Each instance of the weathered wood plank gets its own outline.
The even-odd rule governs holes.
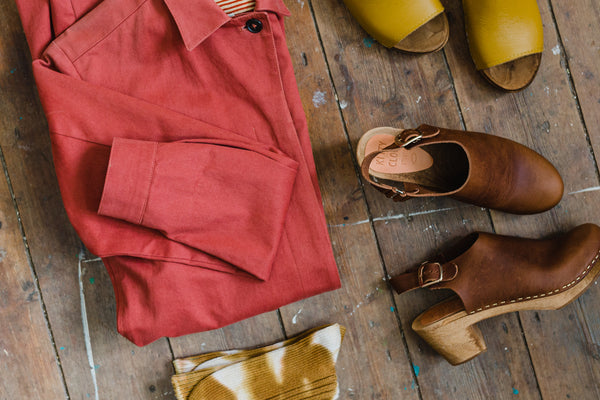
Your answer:
[[[579,105],[595,156],[596,168],[598,168],[598,156],[600,152],[600,132],[596,127],[600,125],[600,97],[597,90],[600,85],[600,38],[595,32],[600,23],[600,10],[598,2],[589,1],[567,2],[555,1],[551,2],[561,41],[558,45],[552,48],[552,57],[561,56],[561,62],[567,61],[578,99]],[[600,310],[597,306],[600,290],[597,283],[580,298],[576,314],[582,334],[578,337],[577,345],[584,349],[590,357],[586,357],[586,363],[580,367],[593,372],[596,384],[590,391],[600,397],[600,362]],[[596,193],[600,188],[594,180],[589,181],[590,176],[586,175],[580,187],[574,187],[569,194],[578,199],[579,204],[585,204],[593,210],[598,208]],[[571,368],[566,359],[565,367]],[[573,310],[569,310],[569,317],[573,314]]]
[[[594,398],[599,397],[600,290],[595,284],[580,300],[558,312],[529,312],[498,317],[480,324],[490,350],[459,368],[450,367],[409,329],[413,318],[443,295],[416,292],[393,297],[383,279],[386,271],[394,275],[431,256],[457,238],[476,229],[528,236],[540,236],[584,222],[600,222],[596,210],[600,191],[596,165],[585,140],[585,132],[571,92],[562,56],[567,56],[579,102],[595,154],[599,154],[597,124],[600,117],[597,95],[598,64],[597,40],[587,27],[597,26],[600,15],[596,2],[552,2],[565,49],[559,46],[547,2],[541,3],[547,43],[540,73],[530,88],[518,94],[503,94],[490,87],[474,70],[465,44],[460,4],[448,4],[452,33],[446,52],[452,73],[450,80],[442,54],[417,57],[386,50],[368,38],[352,19],[339,1],[285,1],[294,14],[287,22],[290,49],[308,118],[332,241],[344,285],[342,289],[282,308],[281,315],[288,336],[320,324],[338,321],[349,328],[338,365],[343,398],[515,398],[540,398]],[[80,281],[77,272],[81,246],[64,213],[52,168],[49,138],[30,74],[28,53],[13,4],[0,5],[0,88],[1,131],[0,140],[17,199],[59,357],[71,398],[93,398],[97,387],[101,398],[169,398],[170,353],[164,339],[140,350],[116,334],[112,288],[100,262],[84,262]],[[365,188],[369,209],[375,219],[373,232],[344,132],[344,122],[353,145],[365,130],[382,125],[406,127],[425,122],[459,129],[461,125],[452,85],[454,81],[466,127],[512,138],[540,151],[556,165],[566,181],[565,197],[557,209],[537,216],[518,217],[492,212],[493,226],[486,211],[446,199],[395,204],[370,188]],[[21,310],[0,328],[0,398],[65,397],[50,338],[32,284],[17,223],[12,206],[5,206],[4,189],[0,181],[0,246],[8,252],[0,262],[2,299],[18,302]],[[170,340],[176,357],[213,350],[264,345],[284,337],[275,311],[218,330]],[[335,97],[309,12],[313,6],[340,102]],[[39,377],[39,364],[52,376],[22,387],[9,386],[35,369]],[[80,306],[82,295],[86,306],[89,337],[87,341]],[[7,346],[4,330],[19,331],[19,337]],[[89,368],[88,348],[93,354],[93,369]],[[376,237],[382,252],[383,264],[378,255]],[[522,324],[529,349],[523,344]],[[340,120],[338,103],[345,121]],[[31,338],[23,347],[24,336]]]
[[[2,66],[7,72],[3,76],[2,108],[6,126],[0,139],[0,144],[5,151],[6,165],[12,179],[15,194],[31,255],[48,315],[52,338],[39,336],[50,345],[55,342],[60,362],[70,398],[94,398],[96,392],[103,398],[156,398],[169,390],[168,377],[172,370],[169,365],[172,357],[166,341],[141,350],[134,356],[130,353],[136,347],[117,335],[113,308],[101,308],[114,302],[114,295],[104,274],[95,292],[92,285],[89,293],[99,296],[90,306],[92,311],[89,323],[89,333],[84,330],[81,307],[82,298],[78,278],[78,267],[82,247],[65,214],[55,177],[48,132],[31,73],[29,52],[23,35],[14,3],[9,2],[2,5],[1,46]],[[99,367],[96,372],[89,364],[88,351],[92,347]],[[156,392],[149,391],[149,385],[154,385]],[[59,398],[49,393],[43,397]],[[120,367],[127,366],[129,371]]]
[[[276,310],[272,312],[265,313],[216,330],[198,333],[169,339],[175,358],[179,358],[194,355],[215,351],[234,349],[243,349],[263,346],[286,339],[285,338],[284,330],[279,321],[279,317]]]
[[[43,311],[43,306],[36,278],[32,273],[16,213],[4,173],[8,172],[19,201],[21,193],[16,190],[27,181],[17,168],[13,169],[11,164],[6,172],[3,164],[0,182],[0,272],[0,304],[0,370],[0,398],[64,398],[66,394],[60,368],[55,357],[55,350]],[[26,144],[16,142],[28,125],[26,118],[31,116],[32,101],[27,97],[33,93],[30,80],[26,85],[30,61],[27,56],[28,52],[13,3],[8,1],[0,6],[0,110],[0,147],[8,164],[13,160],[13,153],[31,151]],[[20,204],[21,218],[28,210]]]
[[[171,362],[172,358],[167,341],[163,338],[143,347],[138,347],[117,333],[115,300],[109,276],[102,262],[98,259],[82,260],[78,267],[78,274],[80,287],[81,321],[84,331],[85,347],[87,359],[86,371],[92,378],[95,392],[83,392],[76,387],[70,389],[72,398],[131,399],[173,399],[173,390],[170,383],[170,377],[174,372]],[[69,349],[65,347],[63,352],[68,353]]]
[[[558,45],[557,34],[547,2],[539,2],[545,29],[545,50],[540,71],[531,86],[519,93],[504,94],[489,86],[474,69],[464,37],[463,20],[459,4],[449,5],[452,13],[452,40],[447,48],[447,54],[467,129],[484,131],[507,137],[527,145],[545,156],[557,167],[565,183],[565,196],[559,205],[549,212],[532,216],[514,216],[497,212],[491,213],[497,233],[519,236],[539,237],[570,228],[584,222],[598,222],[597,206],[600,192],[585,193],[587,197],[570,194],[584,188],[598,185],[597,171],[568,81],[568,76],[560,57],[553,54]],[[576,312],[581,303],[577,302],[560,311],[521,313],[521,320],[542,396],[548,398],[594,398],[598,391],[597,362],[588,350],[588,340],[583,328],[588,310]],[[594,288],[586,296],[598,297],[598,290]],[[498,324],[494,318],[488,324]]]
[[[36,281],[30,268],[17,217],[7,182],[4,169],[0,167],[0,234],[0,399],[64,398],[66,394],[59,366],[55,358],[55,350],[49,338],[48,330],[42,308],[42,301],[36,286]],[[0,122],[2,135],[7,131],[6,124]],[[5,79],[1,77],[0,87]],[[5,109],[0,106],[0,114]]]
[[[93,386],[86,368],[86,356],[80,317],[77,274],[78,256],[81,246],[65,214],[54,172],[49,137],[45,118],[39,102],[31,71],[31,60],[14,1],[3,2],[0,9],[2,24],[0,28],[1,45],[2,93],[0,97],[4,126],[0,140],[4,152],[33,261],[45,303],[51,330],[57,348],[70,348],[68,356],[59,349],[58,354],[70,394],[78,388],[84,392],[93,393]]]
[[[353,146],[365,131],[377,126],[413,127],[425,123],[460,129],[461,123],[450,77],[442,53],[423,56],[414,56],[387,49],[372,41],[351,17],[340,2],[313,2],[331,71],[341,104],[345,105],[343,112]],[[424,260],[424,255],[434,253],[436,249],[447,241],[476,229],[491,230],[488,213],[484,210],[448,199],[412,200],[405,203],[394,203],[368,186],[366,193],[386,267],[391,275],[398,274]],[[447,396],[457,398],[483,397],[493,388],[497,388],[498,398],[511,397],[513,385],[523,386],[536,379],[528,368],[530,362],[522,339],[517,338],[510,343],[517,356],[497,360],[487,356],[460,368],[452,368],[417,338],[410,328],[413,318],[433,303],[427,293],[416,293],[395,297],[404,333],[407,339],[412,361],[420,372],[416,382],[424,399]],[[487,344],[492,348],[506,347],[504,339],[492,335]],[[506,326],[519,326],[514,316],[505,320]]]
[[[356,173],[335,96],[311,14],[311,2],[287,0],[286,4],[294,16],[286,21],[288,42],[302,99],[307,116],[327,221],[330,226],[330,235],[342,281],[341,289],[282,308],[281,313],[288,336],[321,324],[336,322],[346,326],[347,330],[337,366],[342,398],[417,399],[418,394],[413,382],[414,376],[395,314],[391,295],[386,283],[374,236],[368,221],[369,216]]]
[[[557,43],[547,54],[548,58],[558,58],[563,62],[567,62],[570,70],[570,77],[573,81],[580,107],[588,129],[589,136],[597,158],[600,151],[600,132],[597,128],[600,124],[600,94],[598,90],[600,83],[600,36],[597,31],[600,21],[600,3],[594,0],[584,0],[575,2],[555,1],[551,2],[559,32],[561,43]],[[583,187],[578,190],[589,189],[589,187]],[[598,186],[592,186],[599,190]]]

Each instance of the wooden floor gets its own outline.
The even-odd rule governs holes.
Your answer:
[[[489,351],[462,366],[452,367],[409,329],[413,318],[441,297],[425,291],[393,296],[386,279],[424,260],[452,240],[476,230],[539,238],[587,222],[599,223],[600,187],[598,165],[600,150],[600,3],[596,0],[538,0],[544,25],[545,45],[541,69],[530,88],[510,95],[491,88],[474,69],[466,44],[460,0],[444,0],[451,27],[450,41],[442,52],[418,57],[383,48],[362,31],[339,0],[284,0],[294,15],[287,20],[288,42],[308,119],[330,233],[343,284],[340,290],[302,301],[219,330],[171,339],[163,339],[140,349],[116,333],[114,294],[102,262],[85,250],[66,218],[55,177],[47,128],[32,78],[29,54],[13,0],[0,2],[0,159],[4,175],[0,175],[0,399],[174,399],[170,381],[172,358],[215,350],[250,347],[280,340],[321,324],[339,322],[348,328],[337,367],[343,399],[600,399],[600,288],[596,283],[577,301],[559,311],[513,313],[480,323]],[[543,154],[558,168],[565,182],[565,196],[554,210],[535,216],[514,216],[444,199],[394,203],[360,181],[353,150],[362,132],[377,126],[414,127],[421,123],[486,132],[516,140]]]

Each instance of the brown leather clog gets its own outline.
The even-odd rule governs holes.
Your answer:
[[[600,228],[593,224],[583,224],[558,237],[542,240],[524,239],[477,232],[467,237],[452,251],[456,256],[448,262],[424,262],[415,270],[391,278],[391,284],[398,293],[421,287],[432,289],[452,289],[458,296],[442,302],[430,308],[415,319],[411,328],[453,365],[464,363],[487,349],[481,333],[475,324],[482,320],[512,311],[559,309],[577,298],[600,274]]]
[[[374,186],[396,201],[406,200],[413,197],[428,197],[449,196],[467,203],[517,214],[531,214],[548,210],[559,202],[563,193],[563,183],[559,174],[552,164],[543,157],[529,148],[510,140],[488,134],[445,129],[422,124],[418,129],[405,130],[386,127],[376,128],[364,134],[358,143],[357,154],[363,177]]]

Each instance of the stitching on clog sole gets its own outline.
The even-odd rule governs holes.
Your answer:
[[[534,299],[541,297],[551,296],[564,291],[574,285],[584,277],[588,274],[592,267],[593,267],[600,257],[600,249],[594,258],[581,274],[577,276],[575,280],[565,285],[560,289],[551,290],[549,292],[531,296],[523,297],[516,299],[509,300],[503,301],[489,305],[487,305],[470,312],[469,315],[471,315],[484,310],[502,305],[508,302],[513,303]]]

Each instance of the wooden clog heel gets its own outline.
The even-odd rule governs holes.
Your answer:
[[[359,23],[373,38],[386,47],[394,47],[400,50],[413,53],[426,53],[440,50],[447,42],[449,35],[449,25],[442,4],[437,0],[343,0],[351,13]]]
[[[441,355],[453,365],[457,365],[467,361],[486,351],[487,349],[483,336],[476,324],[475,318],[468,315],[465,311],[460,300],[454,298],[442,303],[438,305],[444,308],[448,307],[446,311],[450,314],[434,316],[432,312],[422,314],[413,321],[412,329],[421,337],[437,352]],[[454,313],[450,312],[454,309]]]
[[[456,256],[449,262],[424,262],[417,269],[391,278],[391,284],[399,294],[416,288],[449,289],[458,295],[433,306],[417,317],[412,324],[413,330],[453,365],[464,363],[486,350],[485,342],[476,324],[480,321],[510,312],[528,310],[554,310],[562,308],[579,297],[600,275],[600,228],[593,224],[583,224],[560,236],[542,240],[526,239],[482,233],[475,233],[464,239],[451,253]]]
[[[521,90],[532,82],[540,66],[543,47],[543,30],[541,17],[536,0],[463,0],[463,6],[465,17],[465,27],[471,55],[476,67],[489,82],[498,87],[508,91],[514,91]]]

